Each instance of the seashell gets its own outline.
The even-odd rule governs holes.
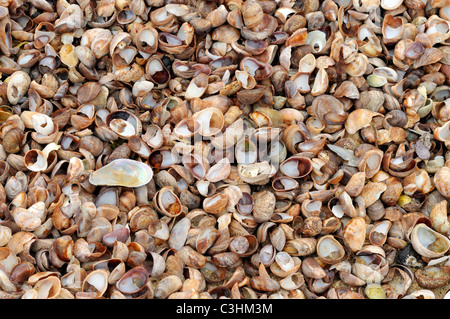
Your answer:
[[[403,33],[404,28],[404,24],[402,19],[398,17],[396,17],[392,16],[394,15],[388,14],[384,17],[382,30],[383,34],[383,42],[388,45],[391,44],[398,42],[401,38]]]
[[[450,279],[448,274],[439,267],[428,266],[423,269],[416,270],[415,277],[418,283],[421,287],[429,289],[433,289],[441,287],[445,285]]]
[[[95,294],[96,298],[103,296],[106,291],[108,287],[108,278],[109,272],[103,269],[99,269],[93,271],[87,275],[83,282],[82,287],[82,292]]]
[[[91,51],[89,47],[80,45],[81,46],[77,46],[74,48],[74,52],[79,61],[89,68],[93,68],[95,66],[96,60],[94,53]]]
[[[148,184],[151,180],[153,176],[152,169],[147,165],[143,163],[128,159],[117,159],[97,170],[92,173],[89,178],[89,182],[94,185],[120,186],[133,187],[139,187]]]
[[[77,65],[79,61],[75,51],[75,47],[71,44],[64,44],[61,48],[59,52],[59,55],[61,59],[61,62],[68,66],[69,68],[73,68]]]
[[[202,255],[190,247],[188,246],[184,246],[184,247],[180,249],[177,253],[181,261],[190,267],[197,269],[204,267],[206,263],[206,257]]]
[[[40,52],[37,50],[29,50],[29,51],[21,53],[17,59],[17,64],[22,67],[28,68],[34,66],[32,65],[36,64],[39,59],[40,55]]]
[[[292,256],[306,256],[310,255],[315,252],[316,248],[317,240],[314,238],[297,238],[299,239],[295,239],[287,241],[285,246],[283,250]]]
[[[301,270],[304,276],[314,279],[321,279],[325,277],[326,277],[326,273],[322,267],[320,265],[315,259],[311,257],[308,257],[303,260],[301,267]]]
[[[253,254],[256,250],[258,247],[258,241],[255,236],[251,235],[247,235],[243,236],[237,236],[233,238],[231,238],[229,245],[230,250],[240,256],[249,256]]]
[[[256,80],[261,80],[267,78],[272,75],[273,69],[271,65],[266,63],[261,62],[256,59],[252,57],[246,57],[241,60],[240,65],[241,70],[246,72]]]
[[[449,136],[450,132],[450,121],[449,121],[444,124],[444,125],[439,127],[435,130],[433,135],[435,139],[436,139],[443,142],[448,142],[450,138]]]
[[[265,107],[260,107],[256,109],[250,115],[251,119],[258,125],[258,127],[268,126],[273,127],[279,127],[280,125],[280,115],[278,111]]]
[[[432,224],[432,228],[440,233],[445,234],[447,234],[450,229],[450,224],[448,220],[447,219],[447,201],[443,201],[434,206],[430,214],[430,219]]]
[[[269,220],[273,213],[274,212],[276,199],[273,193],[266,191],[262,191],[252,195],[254,201],[253,212],[253,217],[257,223],[261,223]]]
[[[360,171],[364,171],[366,175],[366,178],[371,178],[379,171],[383,157],[383,154],[379,150],[373,149],[366,152],[360,157],[357,165]]]
[[[15,153],[19,152],[22,146],[24,137],[24,131],[18,128],[13,128],[6,133],[3,138],[3,144],[4,150],[8,153]]]
[[[379,199],[381,195],[386,189],[387,188],[385,184],[380,182],[372,183],[374,182],[368,182],[364,187],[362,191],[360,196],[362,197],[366,206],[367,207],[371,205],[377,200]]]
[[[212,165],[206,174],[205,178],[209,181],[213,183],[226,179],[230,175],[231,171],[231,166],[230,162],[228,158],[224,158],[220,160],[214,165],[213,166]]]
[[[312,237],[317,235],[321,233],[322,231],[322,221],[319,217],[315,216],[309,216],[304,220],[303,224],[300,229],[300,231],[304,236],[308,237]]]
[[[249,90],[253,89],[255,87],[256,83],[256,81],[253,76],[252,76],[248,73],[244,71],[236,70],[235,74],[236,78],[244,89]]]
[[[160,299],[164,299],[168,297],[173,293],[177,291],[181,288],[182,284],[181,279],[174,275],[169,275],[161,280],[156,287],[155,290],[154,294],[155,298]]]
[[[0,72],[5,75],[0,90],[0,182],[0,298],[119,299],[241,298],[330,299],[435,299],[444,295],[433,290],[448,285],[448,203],[449,86],[450,13],[447,0],[376,0],[300,1],[237,0],[213,1],[104,0],[97,3],[32,0],[28,6],[12,0],[10,6],[0,6]]]
[[[275,262],[270,265],[271,272],[277,275],[277,276],[285,278],[295,273],[300,269],[301,263],[300,258],[296,257],[292,258],[290,255],[285,252],[278,252],[275,257]]]
[[[369,234],[369,239],[372,244],[378,246],[382,246],[385,242],[387,238],[389,230],[391,226],[391,222],[389,221],[382,221],[375,223],[371,230]]]
[[[402,267],[392,267],[383,282],[388,282],[384,284],[385,289],[387,298],[392,299],[397,299],[402,297],[405,295],[412,283],[412,275],[408,271],[404,271]]]
[[[328,75],[324,68],[319,68],[319,71],[317,72],[315,80],[313,86],[311,90],[311,94],[312,96],[316,96],[321,95],[325,93],[328,87],[329,80],[328,79]]]
[[[184,245],[188,235],[188,232],[190,228],[191,224],[189,219],[187,218],[183,218],[173,226],[170,235],[168,242],[169,246],[177,250],[180,250]]]
[[[174,217],[180,214],[182,210],[180,200],[175,194],[170,186],[166,186],[159,190],[155,195],[153,199],[154,206],[158,212],[170,217]]]
[[[207,161],[204,157],[199,154],[188,154],[184,156],[183,155],[182,161],[184,166],[195,178],[199,179],[199,180],[204,178],[209,169],[209,165]]]
[[[207,212],[215,215],[219,215],[227,206],[228,202],[228,196],[222,193],[216,193],[216,194],[210,197],[205,198],[203,202],[203,209]]]
[[[218,230],[211,226],[207,226],[200,230],[200,231],[196,239],[196,241],[195,246],[198,253],[203,254],[214,245],[215,242],[218,238],[220,234]]]
[[[361,54],[357,54],[354,60],[344,66],[344,70],[348,75],[357,77],[363,75],[367,69],[368,63],[368,59],[365,55]]]
[[[155,125],[150,125],[147,129],[146,133],[140,137],[149,145],[149,146],[155,149],[160,149],[164,142],[161,128]]]
[[[33,288],[37,293],[36,295],[36,299],[57,299],[60,293],[61,289],[61,284],[60,279],[55,276],[50,276],[48,277],[40,280],[36,282]]]
[[[243,164],[239,164],[237,169],[239,177],[245,182],[254,185],[258,185],[265,184],[271,176],[272,172],[272,166],[266,161],[262,161],[264,162],[250,164],[248,165]]]
[[[113,245],[117,242],[126,242],[130,236],[130,232],[128,228],[126,227],[116,227],[114,230],[102,236],[102,243],[107,246],[110,247],[115,246]]]
[[[361,194],[362,191],[364,187],[365,181],[365,173],[363,172],[358,172],[351,177],[347,184],[345,188],[345,190],[350,196],[355,197]]]
[[[211,136],[215,135],[221,131],[223,127],[224,123],[224,118],[222,112],[216,108],[206,108],[194,114],[193,118],[200,123],[200,127],[199,132],[202,136]]]
[[[252,1],[248,2],[244,2],[244,4],[241,9],[243,21],[245,26],[248,28],[253,28],[257,26],[262,23],[263,17],[263,11],[261,7],[257,1]]]
[[[284,176],[279,176],[281,177],[274,178],[272,182],[272,188],[276,191],[289,191],[298,188],[299,184],[296,180],[290,177]]]
[[[31,263],[27,262],[22,262],[14,266],[14,267],[11,271],[10,277],[12,282],[19,284],[23,284],[27,281],[29,277],[35,274],[35,269]]]
[[[363,217],[353,217],[344,227],[343,232],[344,243],[348,247],[354,252],[361,250],[364,244],[366,236],[366,223]]]
[[[287,176],[294,178],[301,178],[307,175],[311,172],[312,168],[312,163],[310,159],[306,157],[298,155],[294,155],[285,160],[280,166],[280,171]]]
[[[188,117],[190,118],[185,118],[179,122],[178,122],[173,131],[173,133],[177,136],[181,138],[190,138],[194,136],[198,131],[200,127],[200,123],[192,118]]]
[[[31,150],[26,153],[24,157],[24,163],[27,168],[31,171],[44,171],[48,168],[49,157],[51,152],[59,149],[61,147],[54,143],[50,143],[42,151],[38,150]]]
[[[14,251],[6,247],[0,247],[0,263],[2,266],[3,270],[7,275],[11,274],[11,272],[14,268],[15,266],[19,264],[19,259],[15,255]]]
[[[322,261],[328,264],[332,264],[336,263],[340,261],[344,258],[345,254],[344,248],[342,246],[332,235],[327,235],[320,238],[317,243],[317,248],[316,246],[318,256]]]
[[[450,240],[446,237],[427,226],[427,225],[420,223],[415,226],[412,231],[410,236],[412,245],[413,245],[415,251],[419,253],[421,256],[429,258],[435,258],[443,256],[447,252],[450,247]]]
[[[126,67],[131,64],[133,60],[137,53],[137,49],[135,47],[127,46],[129,47],[125,47],[122,49],[117,49],[114,53],[112,57],[112,62],[114,66],[120,69]]]
[[[126,139],[134,135],[140,136],[142,130],[142,126],[140,120],[134,115],[130,113],[125,111],[120,110],[118,111],[112,112],[107,115],[105,124],[112,130],[120,137]]]
[[[138,267],[133,268],[128,271],[117,281],[115,285],[118,290],[122,293],[126,295],[131,295],[136,294],[140,292],[146,288],[147,280],[148,282],[149,276],[147,270],[142,267],[138,266]]]
[[[419,289],[421,290],[417,290],[412,293],[405,296],[401,299],[435,299],[435,295],[431,290],[423,289]]]
[[[294,274],[288,276],[280,280],[280,287],[286,290],[291,291],[295,290],[299,288],[304,284],[305,280],[304,281],[304,276],[298,273],[294,273]]]
[[[368,76],[367,79],[368,84],[372,87],[380,87],[384,86],[387,82],[387,80],[385,77],[376,75],[374,74],[372,74]]]
[[[327,41],[325,32],[319,30],[315,30],[308,33],[306,38],[305,43],[306,44],[310,46],[313,53],[320,53],[325,47]]]
[[[135,136],[131,136],[128,140],[128,144],[131,150],[138,155],[143,158],[147,158],[150,156],[151,152],[150,148],[146,142],[139,137],[134,135]]]
[[[147,75],[149,80],[156,84],[158,86],[162,86],[166,85],[169,81],[170,79],[170,75],[168,71],[161,60],[159,58],[155,57],[150,59],[149,59],[145,67],[146,75]]]
[[[380,4],[383,9],[388,10],[394,10],[401,6],[403,1],[399,0],[381,0],[381,2]]]
[[[270,292],[277,291],[280,287],[279,283],[275,280],[267,277],[257,276],[254,277],[250,279],[250,286],[254,289],[260,291]]]
[[[11,228],[1,225],[0,228],[0,247],[2,247],[6,245],[10,240],[12,237],[12,233]]]
[[[244,192],[243,191],[242,196],[239,200],[236,207],[237,211],[242,215],[249,215],[253,211],[254,205],[254,200],[252,196],[248,193]]]
[[[9,102],[14,105],[18,104],[21,99],[25,94],[30,86],[31,80],[30,76],[26,73],[22,71],[16,71],[10,76],[7,87],[7,97]]]
[[[237,142],[235,146],[235,158],[237,162],[237,163],[242,164],[248,165],[254,163],[257,159],[257,146],[251,140],[247,139],[244,138]]]
[[[359,130],[365,127],[371,123],[372,119],[376,114],[376,113],[366,109],[357,109],[349,114],[346,121],[345,126],[346,129],[349,134],[354,134]]]

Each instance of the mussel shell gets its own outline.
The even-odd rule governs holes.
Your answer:
[[[89,182],[94,185],[137,187],[143,186],[149,183],[153,176],[153,172],[150,166],[144,163],[129,159],[117,159],[93,172],[89,178]]]

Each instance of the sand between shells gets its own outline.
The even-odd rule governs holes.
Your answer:
[[[221,298],[244,299],[437,299],[450,297],[450,221],[448,217],[450,189],[450,2],[446,0],[213,0],[56,0],[0,0],[0,299],[158,299]]]

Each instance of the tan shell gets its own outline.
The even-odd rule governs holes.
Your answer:
[[[366,223],[364,218],[360,217],[353,217],[345,226],[343,230],[343,235],[345,244],[354,252],[359,251],[363,246],[365,241],[366,235]]]
[[[322,237],[318,240],[316,250],[317,248],[317,253],[320,259],[324,262],[328,264],[333,264],[338,262],[342,260],[345,255],[345,251],[341,244],[331,235],[327,235]]]
[[[450,168],[445,166],[444,166],[437,171],[434,177],[434,182],[438,191],[446,198],[450,198]]]
[[[443,256],[450,248],[450,240],[446,237],[430,228],[426,225],[422,223],[415,225],[412,231],[410,236],[412,244],[415,250],[422,256],[429,258],[435,258]]]
[[[369,234],[369,239],[370,241],[373,245],[382,246],[385,242],[387,238],[389,230],[391,226],[391,222],[387,220],[388,221],[382,221],[375,223],[371,230]]]

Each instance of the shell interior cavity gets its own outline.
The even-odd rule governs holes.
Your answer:
[[[327,238],[322,241],[321,245],[319,245],[318,249],[318,253],[325,258],[330,259],[336,259],[339,257],[340,253],[340,248],[332,239],[328,238]]]

